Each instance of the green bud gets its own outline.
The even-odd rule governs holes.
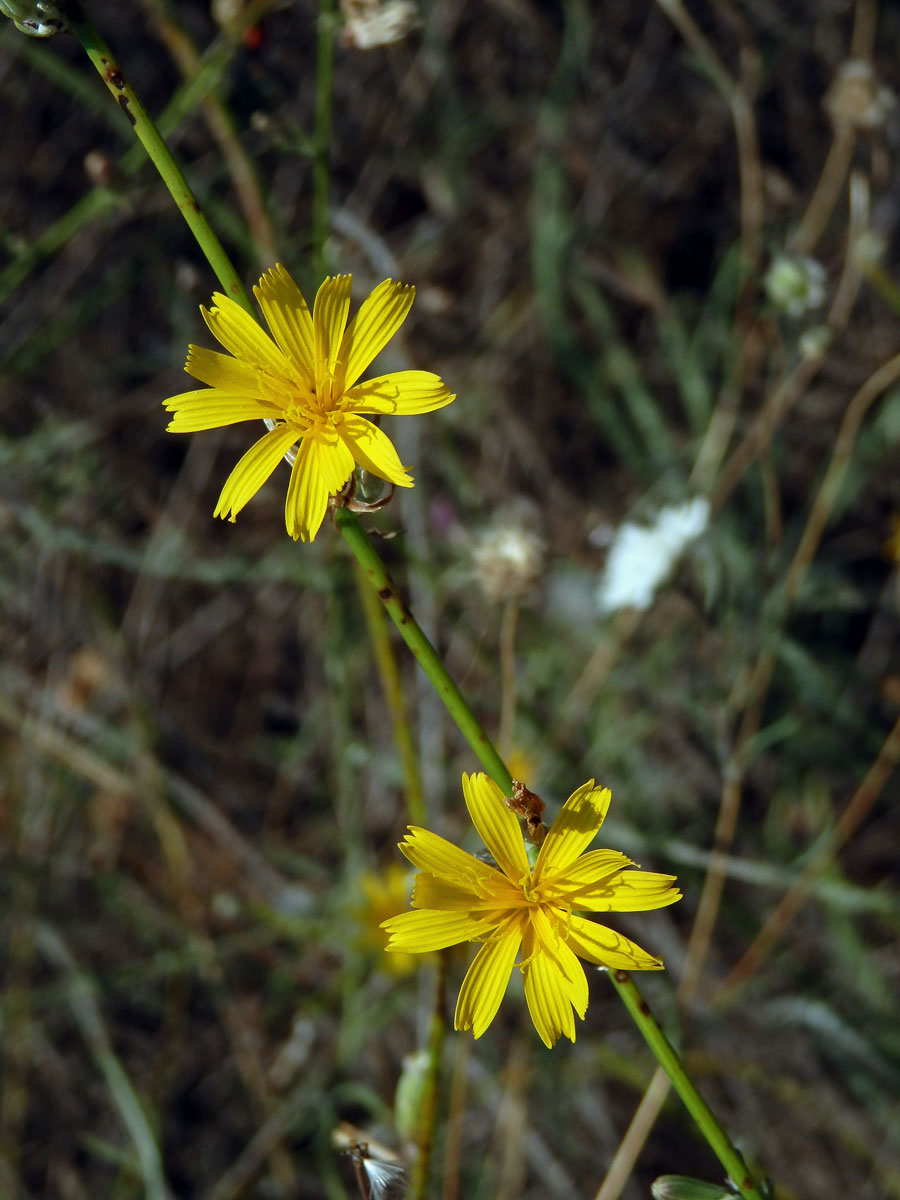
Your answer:
[[[67,22],[57,4],[50,0],[0,0],[0,13],[12,19],[17,29],[26,34],[37,37],[48,37],[67,28]]]
[[[409,1142],[416,1142],[422,1113],[428,1079],[429,1056],[427,1051],[421,1050],[404,1057],[402,1069],[395,1093],[395,1122],[397,1130],[403,1140]]]
[[[726,1186],[719,1184],[713,1184],[678,1175],[665,1175],[657,1178],[651,1185],[651,1192],[654,1200],[735,1200],[736,1193]]]

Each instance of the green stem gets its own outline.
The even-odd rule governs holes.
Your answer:
[[[333,86],[334,0],[320,0],[318,13],[317,36],[316,104],[315,119],[313,177],[313,243],[315,270],[319,279],[328,273],[327,243],[330,229],[329,212],[330,186],[330,161],[332,126]]]
[[[129,121],[166,186],[227,295],[233,299],[255,317],[256,312],[247,292],[170,151],[105,41],[85,14],[77,0],[65,0],[65,15],[90,60]]]
[[[447,1019],[445,996],[449,959],[449,950],[439,951],[434,1007],[432,1011],[428,1037],[427,1061],[417,1133],[418,1154],[413,1164],[411,1174],[411,1186],[412,1200],[425,1200],[437,1129],[438,1103],[443,1047],[446,1039]]]
[[[649,1047],[691,1115],[708,1144],[745,1200],[764,1200],[765,1194],[755,1182],[741,1154],[732,1143],[688,1075],[677,1053],[667,1038],[630,975],[624,971],[609,971],[609,977]]]
[[[426,820],[426,808],[415,744],[409,722],[400,672],[390,636],[386,615],[375,592],[357,564],[356,578],[373,656],[381,680],[382,688],[390,716],[395,745],[403,768],[408,822],[413,825],[424,825]]]
[[[488,774],[494,779],[505,795],[511,795],[512,781],[509,771],[425,634],[402,599],[384,563],[375,550],[356,517],[347,507],[335,509],[334,521],[382,602],[404,641],[434,687],[448,711]]]

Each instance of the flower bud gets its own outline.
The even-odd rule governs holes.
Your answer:
[[[824,106],[835,126],[847,126],[863,131],[871,131],[882,127],[897,99],[889,88],[880,84],[870,63],[862,60],[848,60],[841,65],[835,78],[825,97]]]
[[[486,596],[494,601],[523,597],[537,581],[542,571],[545,548],[544,540],[537,528],[538,518],[536,510],[526,499],[500,512],[495,521],[478,535],[472,553],[473,563],[478,580]]]
[[[67,27],[67,23],[57,4],[49,0],[0,0],[0,13],[12,19],[17,29],[26,34],[37,37],[46,37],[54,35]]]
[[[735,1200],[735,1193],[722,1184],[712,1184],[684,1176],[674,1175],[665,1175],[657,1178],[651,1185],[652,1200]]]

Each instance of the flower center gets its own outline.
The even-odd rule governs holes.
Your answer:
[[[262,397],[275,403],[283,410],[283,420],[303,432],[332,423],[332,419],[344,409],[343,398],[336,390],[334,377],[325,370],[318,384],[311,386],[298,379],[289,379],[276,375],[264,368],[258,368],[259,389]]]

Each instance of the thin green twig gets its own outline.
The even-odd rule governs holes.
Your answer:
[[[226,294],[255,316],[255,310],[243,284],[222,245],[202,211],[181,170],[107,44],[76,0],[66,0],[65,13],[70,25],[90,60],[133,127],[135,133],[161,176]]]
[[[313,179],[313,249],[316,272],[319,278],[324,277],[329,269],[327,247],[330,225],[329,213],[330,193],[330,169],[333,103],[334,0],[319,0],[317,33],[316,111],[315,116]]]
[[[667,1075],[712,1150],[745,1200],[765,1200],[765,1194],[756,1183],[742,1156],[727,1136],[688,1075],[677,1053],[670,1043],[628,972],[622,971],[609,971],[609,977],[649,1047]]]
[[[335,510],[334,521],[411,652],[434,687],[460,731],[488,773],[507,796],[512,793],[512,781],[509,771],[435,650],[403,600],[385,565],[360,525],[354,513],[343,507]]]
[[[385,612],[368,580],[357,563],[356,577],[371,648],[390,715],[393,737],[403,770],[408,823],[423,825],[426,819],[425,801],[415,744],[406,707],[401,676],[391,642]]]

